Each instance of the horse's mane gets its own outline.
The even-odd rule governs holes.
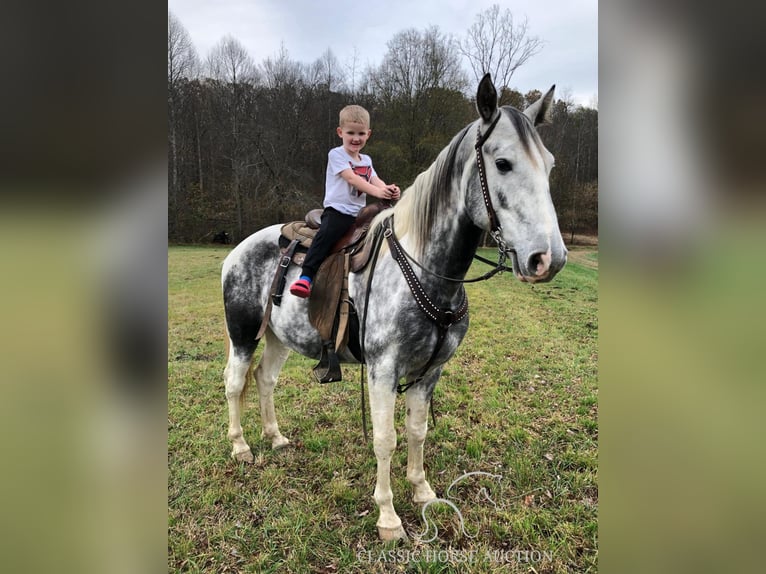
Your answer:
[[[429,238],[430,232],[437,217],[444,215],[447,202],[449,201],[453,175],[461,143],[472,124],[469,124],[454,137],[450,143],[440,153],[428,169],[418,175],[413,183],[402,193],[402,197],[393,209],[385,210],[374,219],[370,227],[368,238],[374,237],[378,226],[393,213],[396,235],[400,238],[411,236],[413,254],[421,255]]]

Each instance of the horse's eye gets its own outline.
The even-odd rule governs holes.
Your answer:
[[[495,163],[497,168],[500,172],[505,173],[512,170],[512,165],[508,160],[504,159],[498,159]]]

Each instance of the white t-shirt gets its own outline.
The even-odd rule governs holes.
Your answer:
[[[330,150],[327,165],[325,195],[323,203],[324,207],[331,207],[344,214],[356,216],[361,209],[366,205],[366,198],[365,193],[358,190],[348,183],[339,173],[350,168],[357,174],[369,182],[372,178],[377,176],[370,157],[364,154],[360,154],[361,161],[357,162],[350,157],[343,147],[339,146]]]

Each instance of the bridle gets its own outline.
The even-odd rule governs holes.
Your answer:
[[[482,135],[481,130],[481,126],[477,127],[477,139],[474,148],[475,148],[481,189],[490,224],[490,235],[497,241],[499,246],[502,240],[500,235],[501,229],[489,192],[486,176],[485,164],[482,151],[482,147],[493,131],[503,113],[498,110],[497,116],[490,125],[486,133]]]
[[[498,250],[498,262],[496,263],[476,254],[472,257],[482,262],[494,266],[492,270],[478,277],[470,279],[457,279],[441,275],[425,267],[399,246],[401,253],[412,263],[427,273],[437,278],[454,283],[470,283],[484,281],[499,273],[513,269],[505,265],[509,254],[515,251],[509,248],[502,237],[502,228],[493,205],[489,191],[486,175],[485,163],[482,151],[482,147],[493,131],[503,113],[499,109],[497,115],[490,125],[486,132],[482,134],[480,125],[477,129],[477,136],[475,146],[476,158],[482,196],[487,213],[490,226],[489,234],[496,243]]]

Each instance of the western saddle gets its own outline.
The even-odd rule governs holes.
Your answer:
[[[321,384],[343,380],[337,352],[347,348],[358,361],[363,362],[359,341],[359,321],[348,292],[348,273],[363,270],[370,258],[371,242],[363,242],[374,216],[393,205],[388,202],[379,202],[363,207],[349,231],[333,246],[330,254],[321,265],[313,281],[311,294],[308,300],[309,321],[319,332],[322,342],[321,360],[313,369],[313,374]],[[281,306],[289,264],[301,266],[310,245],[319,228],[323,209],[315,209],[307,213],[303,221],[293,221],[282,226],[279,242],[282,256],[273,279],[268,303],[257,339],[262,337],[270,317],[272,305]]]

